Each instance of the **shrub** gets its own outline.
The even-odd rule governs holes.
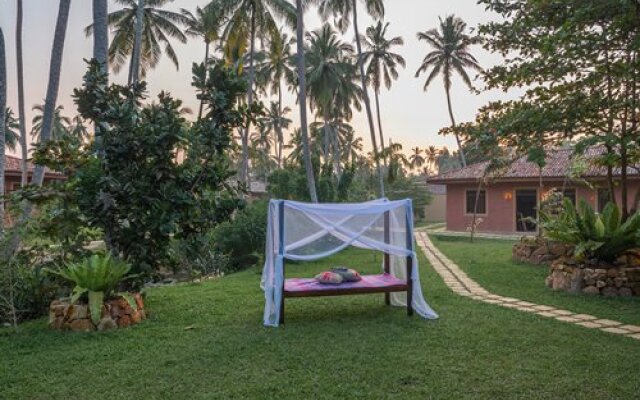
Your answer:
[[[179,240],[174,240],[171,247],[172,265],[174,272],[184,272],[188,274],[191,279],[209,275],[218,275],[228,271],[229,261],[228,255],[222,253],[214,247],[214,231],[207,231],[207,232],[189,237],[190,238]]]
[[[564,210],[556,215],[541,211],[541,226],[544,230],[544,234],[551,239],[575,245],[575,256],[579,258],[597,259],[605,261],[612,261],[624,251],[640,245],[640,213],[635,213],[624,222],[621,221],[621,214],[617,206],[612,203],[608,203],[601,214],[597,215],[592,208],[584,200],[580,200],[577,210],[569,199],[564,199]]]

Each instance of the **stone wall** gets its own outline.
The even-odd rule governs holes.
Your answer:
[[[93,324],[87,304],[69,304],[69,298],[63,299],[55,300],[50,304],[49,317],[49,327],[58,330],[86,331],[105,330],[127,327],[138,323],[146,318],[146,314],[142,297],[138,292],[134,296],[138,308],[134,310],[124,298],[120,297],[106,301],[102,308],[101,319],[97,325]]]
[[[523,262],[538,265],[546,265],[559,258],[570,256],[573,252],[573,246],[540,238],[523,237],[520,241],[515,244],[512,249],[512,259],[516,262]]]
[[[550,267],[550,273],[545,282],[546,286],[556,290],[560,290],[577,293],[600,295],[611,297],[618,296],[640,296],[640,251],[631,251],[618,258],[615,264],[581,264],[566,258],[555,260]]]

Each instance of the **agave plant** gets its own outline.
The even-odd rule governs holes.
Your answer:
[[[614,203],[608,203],[601,214],[596,214],[591,206],[581,199],[577,209],[569,199],[564,199],[564,208],[562,212],[554,215],[541,211],[541,226],[548,238],[575,245],[574,255],[579,258],[593,258],[605,261],[612,261],[624,251],[640,245],[640,213],[635,213],[622,223],[620,211]]]
[[[113,258],[109,255],[100,255],[96,254],[78,263],[67,264],[64,268],[58,271],[49,271],[75,284],[71,298],[71,304],[75,303],[83,294],[87,293],[88,297],[88,303],[92,321],[96,324],[100,321],[101,315],[101,311],[104,299],[112,294],[116,287],[126,276],[129,272],[131,267],[129,264],[117,259]],[[123,293],[116,293],[121,297],[125,298],[132,308],[136,309],[136,302],[129,294]]]

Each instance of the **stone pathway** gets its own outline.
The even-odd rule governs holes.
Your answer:
[[[425,232],[416,232],[416,239],[419,246],[423,251],[430,263],[449,288],[459,295],[483,302],[517,310],[536,314],[543,317],[553,318],[559,321],[576,324],[586,328],[597,329],[607,332],[621,335],[640,340],[640,326],[624,324],[620,322],[606,319],[600,319],[594,316],[585,314],[578,314],[571,311],[544,305],[540,305],[515,298],[499,296],[489,292],[467,276],[457,265],[450,260],[435,247]]]

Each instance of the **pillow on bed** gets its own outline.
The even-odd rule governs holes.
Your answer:
[[[343,278],[340,274],[333,272],[329,271],[325,271],[315,276],[315,280],[322,284],[339,284],[343,282]]]
[[[336,273],[342,276],[344,282],[356,282],[361,280],[362,279],[360,275],[356,270],[347,268],[345,267],[336,267],[331,269],[331,272]]]

